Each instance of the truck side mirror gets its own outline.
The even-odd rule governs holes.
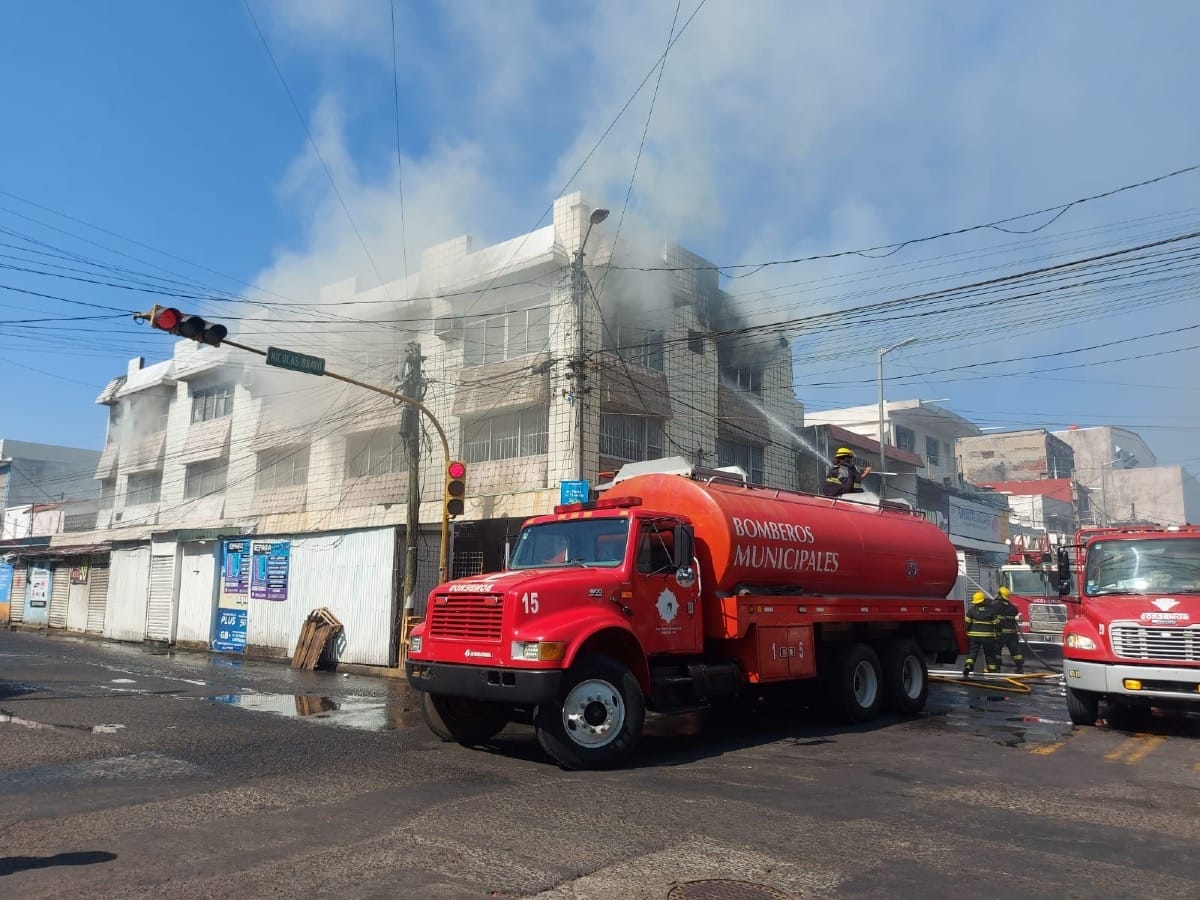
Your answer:
[[[1065,596],[1071,593],[1071,563],[1069,551],[1066,547],[1059,547],[1057,553],[1057,565],[1058,589],[1060,596]]]

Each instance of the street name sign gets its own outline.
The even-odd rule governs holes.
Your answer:
[[[314,356],[276,347],[268,347],[265,360],[268,365],[313,375],[320,376],[325,375],[325,358]]]

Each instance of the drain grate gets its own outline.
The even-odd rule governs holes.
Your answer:
[[[681,883],[672,888],[668,894],[668,900],[793,900],[789,895],[769,886],[744,881],[725,879],[704,879]]]

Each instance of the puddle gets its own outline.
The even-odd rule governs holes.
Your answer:
[[[297,718],[313,722],[372,731],[390,731],[409,727],[420,720],[420,712],[415,703],[406,703],[400,696],[382,697],[348,696],[335,698],[313,694],[289,694],[247,693],[215,696],[204,699],[209,701],[288,718]]]
[[[1005,746],[1017,746],[1056,743],[1072,733],[1073,728],[1067,714],[1064,688],[1060,681],[1027,681],[1031,688],[1031,694],[1015,694],[986,688],[940,683],[932,683],[925,713],[913,726],[927,730],[955,730],[985,737]]]

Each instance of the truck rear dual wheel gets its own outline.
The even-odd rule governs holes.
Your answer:
[[[859,643],[830,647],[830,658],[821,678],[821,691],[824,703],[835,717],[842,721],[853,724],[865,722],[875,717],[882,706],[884,694],[882,688],[881,664],[878,655],[869,645]]]
[[[903,715],[916,715],[923,709],[926,703],[929,689],[928,672],[924,656],[917,644],[912,639],[902,638],[887,642],[881,650],[881,665],[883,684],[883,704],[885,709]]]
[[[500,732],[509,721],[509,709],[501,704],[467,698],[439,695],[423,692],[421,702],[422,716],[430,730],[443,741],[460,743],[468,746],[485,742]]]
[[[619,765],[631,756],[641,738],[645,716],[645,701],[640,685],[626,666],[606,656],[589,656],[578,660],[568,673],[558,702],[539,704],[534,721],[539,743],[552,758],[566,769],[603,769]]]

